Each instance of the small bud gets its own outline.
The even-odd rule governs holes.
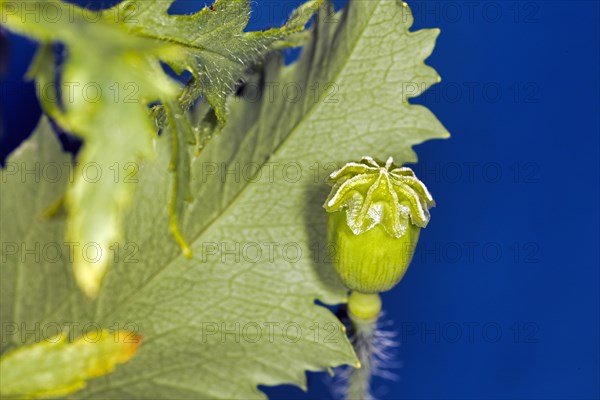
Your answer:
[[[328,213],[327,234],[329,243],[334,245],[336,253],[336,269],[341,279],[348,288],[363,293],[376,293],[389,290],[397,284],[405,273],[412,259],[421,228],[426,226],[430,218],[429,209],[435,205],[431,194],[410,168],[394,166],[391,156],[383,166],[370,157],[364,157],[359,163],[351,162],[329,176],[329,182],[333,187],[324,207]]]

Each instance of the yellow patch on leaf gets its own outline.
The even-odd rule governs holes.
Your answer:
[[[0,398],[32,398],[52,396],[63,396],[82,389],[88,380],[97,377],[110,373],[118,364],[122,364],[130,360],[136,353],[142,341],[142,336],[133,332],[100,330],[93,333],[89,332],[72,342],[67,341],[67,334],[61,334],[42,342],[20,347],[0,357]]]

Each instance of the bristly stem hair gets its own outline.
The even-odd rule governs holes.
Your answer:
[[[374,396],[371,387],[372,377],[377,376],[393,380],[397,377],[388,369],[394,366],[393,350],[400,344],[395,340],[396,336],[395,332],[384,329],[389,323],[385,322],[381,310],[381,302],[378,294],[366,295],[355,292],[350,296],[347,313],[343,319],[348,326],[349,337],[359,360],[360,364],[357,368],[350,368],[343,372],[341,378],[343,385],[343,396],[348,400],[373,400]]]

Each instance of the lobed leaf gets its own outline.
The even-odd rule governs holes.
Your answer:
[[[80,165],[72,185],[68,188],[65,203],[68,209],[67,240],[84,244],[98,244],[101,250],[100,258],[92,263],[77,254],[73,267],[78,284],[89,297],[96,297],[110,262],[107,255],[111,246],[122,239],[122,215],[129,205],[133,194],[132,179],[126,179],[128,171],[136,172],[137,160],[151,157],[154,153],[152,142],[156,134],[156,128],[148,111],[148,104],[159,102],[186,111],[200,96],[204,96],[215,110],[219,126],[223,126],[226,119],[225,99],[246,69],[268,52],[270,46],[289,35],[302,30],[322,0],[313,0],[300,7],[283,27],[261,32],[243,32],[249,20],[249,2],[245,0],[221,0],[191,16],[171,16],[167,14],[171,1],[126,1],[109,10],[94,12],[58,0],[40,1],[9,1],[1,0],[0,11],[5,18],[7,27],[42,42],[29,76],[37,80],[39,97],[45,111],[67,130],[84,138],[85,143],[78,159]],[[169,206],[172,221],[171,231],[184,252],[189,256],[189,247],[179,232],[177,211],[184,209],[181,200],[187,194],[176,192],[189,184],[187,151],[184,146],[178,146],[170,162],[181,166],[174,171],[171,200]],[[195,79],[181,90],[163,71],[160,61],[168,63],[177,72],[190,71]],[[51,45],[57,43],[65,44],[67,54],[63,64],[58,66]],[[181,120],[173,129],[189,123]],[[164,122],[165,116],[159,114],[159,121]]]
[[[300,61],[285,67],[279,55],[271,56],[258,71],[247,76],[240,96],[228,97],[229,122],[191,163],[190,193],[193,199],[182,218],[182,233],[188,240],[194,257],[186,259],[165,233],[169,221],[162,198],[171,184],[169,173],[158,166],[169,161],[173,143],[169,134],[156,139],[157,162],[141,164],[134,204],[125,217],[125,238],[131,247],[108,273],[96,302],[87,302],[66,283],[50,285],[45,280],[64,279],[68,264],[20,263],[14,254],[2,268],[2,282],[18,282],[19,290],[1,292],[2,322],[93,321],[102,326],[134,324],[144,333],[145,343],[137,356],[109,379],[93,381],[75,398],[223,398],[232,399],[265,398],[256,386],[290,383],[306,387],[305,370],[323,370],[343,364],[355,364],[356,358],[339,321],[328,310],[315,304],[315,298],[329,305],[346,301],[346,292],[334,272],[324,236],[326,215],[321,206],[329,191],[323,180],[334,168],[367,154],[382,160],[391,155],[401,162],[416,160],[412,145],[429,139],[448,137],[446,130],[425,107],[409,105],[408,99],[439,80],[435,71],[423,63],[434,47],[437,30],[408,31],[413,21],[408,8],[397,1],[353,1],[345,11],[334,13],[330,4],[321,10]],[[46,234],[58,221],[51,221],[36,228],[26,224],[48,203],[43,197],[23,215],[19,181],[9,177],[2,195],[2,219],[12,221],[1,233],[31,246],[37,241],[53,240]],[[48,135],[48,124],[43,120],[34,142]],[[192,110],[196,120],[213,117],[204,110]],[[11,161],[17,162],[37,156],[22,152]],[[200,131],[197,137],[211,136],[211,132]],[[292,87],[303,93],[291,96]],[[28,273],[42,267],[43,274]],[[27,292],[28,287],[45,289]],[[15,345],[15,337],[5,349]]]

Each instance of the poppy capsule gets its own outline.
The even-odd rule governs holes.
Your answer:
[[[370,157],[363,157],[359,163],[351,162],[331,174],[328,181],[333,187],[324,207],[328,213],[327,228],[327,239],[336,251],[335,267],[342,281],[349,289],[363,293],[377,293],[389,290],[397,284],[404,275],[412,259],[420,233],[420,229],[426,226],[430,218],[429,209],[435,205],[433,198],[423,183],[417,179],[411,168],[394,166],[391,156],[384,165],[379,163]]]

